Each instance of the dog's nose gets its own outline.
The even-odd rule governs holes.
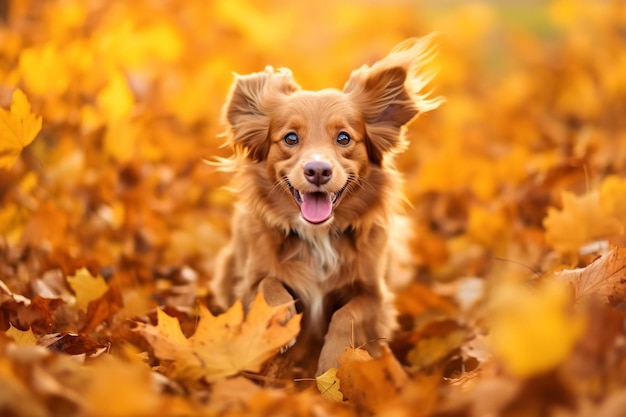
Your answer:
[[[304,169],[304,175],[309,182],[318,186],[327,183],[331,179],[332,175],[332,169],[331,165],[327,162],[323,161],[310,161],[305,164]]]

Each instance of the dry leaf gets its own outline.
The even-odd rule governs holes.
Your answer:
[[[343,401],[343,395],[341,391],[340,382],[339,378],[337,376],[337,368],[331,368],[322,374],[316,377],[316,385],[322,396],[332,401],[341,402]]]
[[[346,400],[354,404],[357,409],[375,414],[383,411],[387,404],[399,395],[404,387],[409,383],[409,377],[388,348],[385,348],[381,357],[374,360],[365,350],[347,348],[343,355],[339,359],[339,367],[336,372],[340,382],[340,390]]]
[[[138,330],[153,347],[156,357],[167,363],[165,372],[176,378],[183,378],[191,380],[203,379],[209,381],[237,374],[244,371],[259,372],[264,363],[279,352],[280,348],[287,345],[299,332],[300,315],[291,317],[285,324],[281,323],[288,311],[288,306],[269,307],[260,293],[253,302],[244,320],[242,304],[238,301],[225,314],[214,316],[203,306],[199,307],[200,314],[196,331],[189,339],[184,336],[177,320],[158,310],[158,326],[139,325]]]
[[[626,301],[626,249],[621,248],[617,248],[602,256],[586,267],[568,270],[563,270],[554,274],[557,279],[571,283],[574,289],[576,301],[580,301],[588,297],[597,296],[605,302],[613,304],[618,304]]]

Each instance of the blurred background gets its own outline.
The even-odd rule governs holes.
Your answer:
[[[412,247],[421,280],[447,280],[462,276],[488,277],[519,265],[496,261],[501,257],[541,271],[555,265],[554,246],[545,236],[543,222],[549,206],[560,204],[561,189],[580,193],[598,186],[608,174],[623,174],[626,157],[626,18],[622,1],[426,1],[390,0],[293,2],[278,0],[181,1],[177,0],[0,0],[0,105],[8,109],[14,89],[23,89],[35,113],[43,117],[43,130],[11,169],[0,171],[0,277],[26,283],[29,277],[57,267],[68,273],[83,264],[133,284],[153,282],[154,278],[188,276],[210,280],[213,257],[228,237],[231,197],[223,188],[229,180],[202,161],[229,154],[221,145],[220,111],[234,73],[245,74],[263,69],[267,65],[290,68],[303,89],[341,88],[352,69],[378,60],[404,38],[438,32],[438,55],[431,64],[438,74],[429,86],[435,95],[444,95],[447,101],[437,110],[420,116],[408,129],[411,146],[398,162],[407,179],[406,191],[419,238]],[[566,262],[577,262],[564,250]]]

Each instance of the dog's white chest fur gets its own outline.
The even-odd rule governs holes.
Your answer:
[[[304,224],[294,229],[300,238],[309,244],[314,258],[316,259],[320,267],[320,272],[317,276],[320,281],[326,280],[339,266],[339,256],[333,244],[333,237],[328,227],[313,226]]]

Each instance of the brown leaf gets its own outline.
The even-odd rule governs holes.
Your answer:
[[[354,404],[357,410],[373,413],[382,411],[386,405],[400,394],[409,381],[407,374],[388,348],[384,350],[383,355],[377,359],[373,359],[365,350],[348,348],[340,358],[337,373],[340,383],[340,390],[346,400]]]
[[[100,298],[89,302],[84,323],[80,331],[83,332],[89,332],[93,330],[101,323],[112,318],[123,306],[123,302],[121,293],[119,287],[112,285],[108,289]]]
[[[563,270],[555,274],[556,278],[563,281],[569,282],[573,285],[576,301],[578,302],[588,297],[598,297],[605,302],[615,305],[624,302],[626,298],[626,248],[617,248],[602,256],[586,267],[569,270]]]

